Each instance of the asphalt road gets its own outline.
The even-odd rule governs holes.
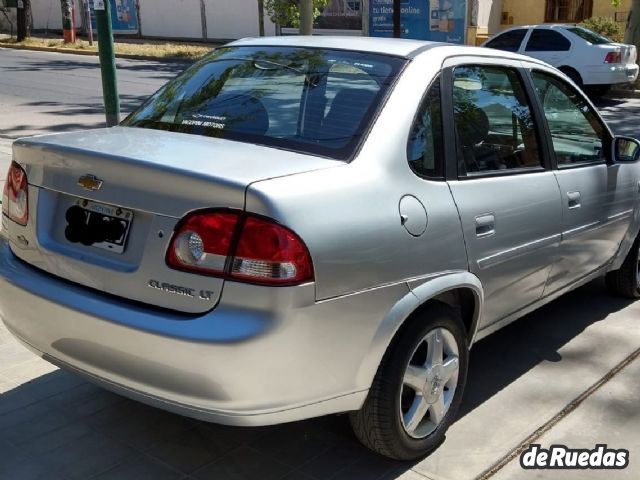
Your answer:
[[[23,136],[104,126],[100,70],[96,57],[2,49],[0,47],[0,138],[14,139]],[[123,117],[130,112],[148,96],[186,67],[189,63],[124,60],[117,60],[118,81]],[[620,98],[613,96],[599,101],[597,105],[616,133],[640,137],[640,122],[635,121],[640,115],[640,98]]]
[[[98,61],[95,57],[4,49],[0,49],[0,137],[14,139],[18,137],[44,133],[59,132],[104,126],[101,79]],[[118,84],[123,115],[129,113],[148,96],[186,67],[187,63],[175,63],[126,60],[117,60]]]
[[[640,411],[638,407],[640,364],[640,303],[611,298],[600,281],[595,281],[559,299],[478,343],[473,349],[466,393],[459,417],[449,430],[446,441],[433,455],[419,462],[397,463],[373,455],[355,441],[344,416],[322,418],[286,425],[252,429],[230,428],[190,420],[133,402],[109,393],[56,368],[22,348],[0,323],[0,479],[197,479],[404,480],[489,478],[506,479],[640,479]],[[0,49],[0,164],[8,159],[10,139],[32,134],[102,126],[99,70],[95,58]],[[559,442],[573,448],[594,448],[596,443],[606,443],[612,448],[625,448],[631,451],[631,465],[623,471],[524,471],[518,464],[518,450],[529,443],[540,443],[546,448]],[[119,60],[119,82],[126,113],[185,65]],[[640,99],[608,98],[598,104],[617,133],[640,136]]]

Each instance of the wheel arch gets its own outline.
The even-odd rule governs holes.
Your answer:
[[[370,386],[381,362],[386,352],[398,334],[410,321],[418,316],[434,302],[444,303],[459,308],[467,333],[468,343],[471,348],[476,336],[483,308],[484,296],[480,280],[474,275],[467,271],[456,271],[407,281],[408,293],[394,304],[392,308],[388,311],[375,334],[368,354],[361,365],[358,375],[358,384]]]
[[[577,75],[580,82],[578,83],[578,87],[580,87],[584,86],[584,76],[579,70],[574,67],[567,65],[563,65],[558,67],[557,68],[557,69],[567,76],[573,81],[569,72],[573,72]]]

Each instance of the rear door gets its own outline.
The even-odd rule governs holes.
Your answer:
[[[452,111],[451,125],[456,135],[456,145],[449,147],[448,156],[457,159],[457,163],[446,167],[458,170],[454,178],[448,173],[450,188],[458,208],[468,253],[470,270],[481,279],[485,295],[484,326],[499,320],[538,300],[541,296],[560,241],[561,210],[559,189],[554,175],[549,166],[538,126],[539,116],[531,101],[533,93],[524,81],[520,63],[501,59],[480,60],[476,57],[467,61],[463,59],[450,62],[446,71]]]
[[[638,180],[633,170],[628,165],[608,163],[612,135],[584,95],[551,71],[537,67],[532,72],[533,83],[541,102],[550,134],[552,151],[557,167],[556,176],[561,192],[563,209],[562,242],[559,257],[551,275],[545,293],[551,293],[585,276],[603,266],[614,257],[629,226],[629,221],[638,198]]]
[[[570,40],[558,30],[543,27],[533,28],[524,48],[524,54],[541,60],[554,66],[560,66],[566,64],[571,53],[572,48],[572,44]]]

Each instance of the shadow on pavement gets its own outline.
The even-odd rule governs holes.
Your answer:
[[[59,133],[105,127],[103,99],[96,97],[94,101],[73,103],[67,100],[53,101],[43,100],[23,103],[18,107],[38,111],[38,117],[32,123],[7,126],[2,128],[0,123],[0,136],[13,139],[38,134]],[[149,95],[136,95],[120,94],[121,118],[124,119],[131,112],[138,108],[147,99]],[[75,121],[65,123],[64,119],[74,119]]]
[[[136,479],[192,478],[225,480],[248,479],[305,479],[392,480],[411,468],[414,464],[398,463],[376,456],[359,445],[352,435],[345,415],[327,417],[279,426],[254,428],[235,428],[204,423],[154,409],[107,392],[63,371],[55,371],[16,388],[0,396],[0,479]],[[560,361],[559,349],[591,325],[604,320],[608,315],[627,306],[629,302],[610,298],[600,280],[565,296],[480,342],[473,348],[466,397],[460,415],[468,415],[477,407],[543,361]]]
[[[97,70],[100,68],[97,57],[90,56],[88,57],[82,57],[82,60],[37,60],[33,59],[16,61],[14,65],[4,67],[5,70],[19,72],[56,72],[61,71],[67,73],[74,70],[86,72],[87,68],[93,68]],[[154,73],[154,78],[166,79],[170,79],[194,62],[192,61],[147,61],[123,60],[117,59],[116,64],[118,70],[125,70],[133,72],[146,73]],[[164,75],[157,75],[159,73]]]
[[[479,342],[472,348],[466,390],[459,417],[467,414],[543,361],[557,362],[562,359],[558,350],[592,324],[605,320],[607,316],[629,306],[631,301],[613,297],[607,292],[603,280],[597,280],[563,296]]]
[[[613,92],[612,94],[601,98],[594,101],[594,103],[600,111],[609,126],[616,135],[622,135],[631,136],[636,138],[640,137],[640,126],[636,120],[640,114],[640,102],[636,99],[627,98],[624,93]]]

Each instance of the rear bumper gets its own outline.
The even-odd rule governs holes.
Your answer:
[[[0,316],[10,331],[31,350],[48,360],[128,397],[174,412],[217,423],[248,426],[280,423],[356,409],[362,405],[375,369],[375,361],[363,372],[362,366],[379,324],[372,316],[371,308],[380,309],[379,299],[388,296],[378,291],[378,302],[352,295],[340,301],[315,304],[314,285],[279,289],[276,298],[262,299],[253,286],[226,285],[224,297],[229,299],[211,312],[197,317],[188,317],[127,302],[59,279],[32,267],[15,257],[6,240],[0,237]],[[372,304],[346,319],[337,312],[356,312],[355,304]]]
[[[635,64],[621,65],[609,65],[605,64],[596,66],[591,66],[586,68],[586,75],[583,75],[583,83],[586,85],[602,85],[621,84],[633,82],[638,78],[639,69],[640,67],[634,63]]]

